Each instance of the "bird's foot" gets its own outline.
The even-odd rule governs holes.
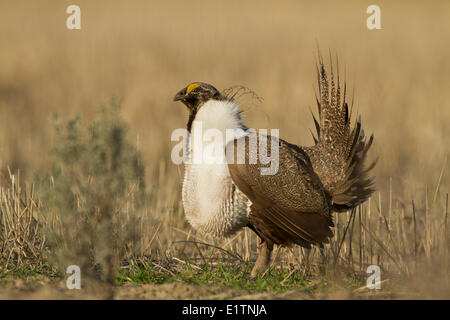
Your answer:
[[[258,257],[252,270],[250,274],[250,279],[254,279],[259,275],[263,275],[264,273],[268,268],[270,264],[271,260],[271,253],[273,248],[273,244],[266,241],[262,241],[258,247]]]

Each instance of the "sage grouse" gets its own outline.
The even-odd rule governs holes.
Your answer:
[[[350,210],[367,199],[374,191],[373,178],[369,178],[368,173],[376,163],[364,166],[366,155],[373,141],[373,135],[366,141],[359,117],[352,128],[345,90],[345,83],[342,93],[338,74],[335,82],[332,67],[328,78],[322,59],[319,59],[317,71],[319,94],[316,98],[318,109],[319,121],[313,116],[317,134],[314,138],[315,146],[303,147],[266,135],[267,145],[278,143],[278,171],[272,175],[262,175],[260,169],[268,166],[260,161],[250,162],[249,130],[243,125],[241,111],[234,98],[220,92],[210,84],[195,82],[180,90],[174,97],[174,101],[181,101],[189,108],[187,151],[189,161],[185,165],[182,199],[186,216],[192,226],[203,233],[216,238],[228,237],[243,227],[249,227],[259,236],[258,257],[251,273],[251,277],[266,270],[269,265],[273,244],[289,246],[295,244],[309,249],[313,243],[321,247],[333,234],[331,230],[333,226],[332,213]],[[229,153],[236,155],[240,144],[245,146],[245,161],[231,161],[227,154],[227,161],[208,162],[192,161],[209,143],[195,137],[199,130],[216,129],[227,137],[217,146],[236,151]],[[226,135],[227,128],[244,132],[240,136]]]

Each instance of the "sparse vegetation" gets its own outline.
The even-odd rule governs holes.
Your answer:
[[[127,129],[120,119],[118,104],[113,102],[110,109],[101,109],[97,118],[90,127],[83,126],[79,118],[70,121],[65,125],[55,124],[55,146],[52,151],[54,158],[54,167],[52,175],[40,183],[43,204],[41,210],[45,222],[44,233],[47,239],[51,260],[61,270],[70,265],[78,265],[84,272],[84,276],[99,277],[111,286],[114,285],[119,261],[134,256],[140,252],[141,218],[140,212],[145,206],[145,197],[144,171],[139,154],[133,145],[129,143]]]
[[[9,170],[1,173],[0,204],[0,270],[3,275],[8,273],[21,274],[34,273],[44,269],[44,255],[46,250],[45,239],[40,232],[42,227],[36,218],[39,210],[39,201],[35,192],[34,186],[21,185],[19,172],[15,175]]]

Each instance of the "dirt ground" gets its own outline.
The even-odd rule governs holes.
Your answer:
[[[193,285],[179,282],[157,285],[153,284],[137,285],[128,284],[120,286],[115,289],[115,295],[114,299],[123,300],[131,299],[136,300],[148,299],[169,300],[191,299],[196,300],[216,299],[220,300],[224,299],[249,300],[289,299],[300,300],[331,299],[422,299],[419,296],[409,293],[366,292],[368,290],[357,290],[351,291],[343,289],[330,293],[313,294],[304,288],[292,290],[280,293],[272,292],[253,293],[243,290],[238,290],[210,285]],[[27,282],[23,280],[14,280],[0,287],[0,299],[28,299],[32,300],[39,299],[65,299],[102,299],[106,296],[103,290],[68,290],[65,286],[64,281],[58,282],[39,281]]]

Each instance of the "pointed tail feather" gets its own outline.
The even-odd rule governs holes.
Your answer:
[[[318,121],[313,115],[317,136],[313,136],[316,145],[306,149],[311,159],[314,169],[320,178],[325,188],[332,195],[333,210],[340,212],[350,210],[367,199],[374,191],[374,177],[369,177],[369,173],[376,164],[377,160],[368,166],[364,165],[367,153],[373,142],[373,133],[367,142],[359,116],[353,128],[351,128],[351,117],[346,100],[346,85],[342,95],[338,76],[337,83],[334,78],[333,68],[331,65],[330,77],[328,77],[321,57],[319,57],[318,74],[319,94],[316,98],[319,116]]]

